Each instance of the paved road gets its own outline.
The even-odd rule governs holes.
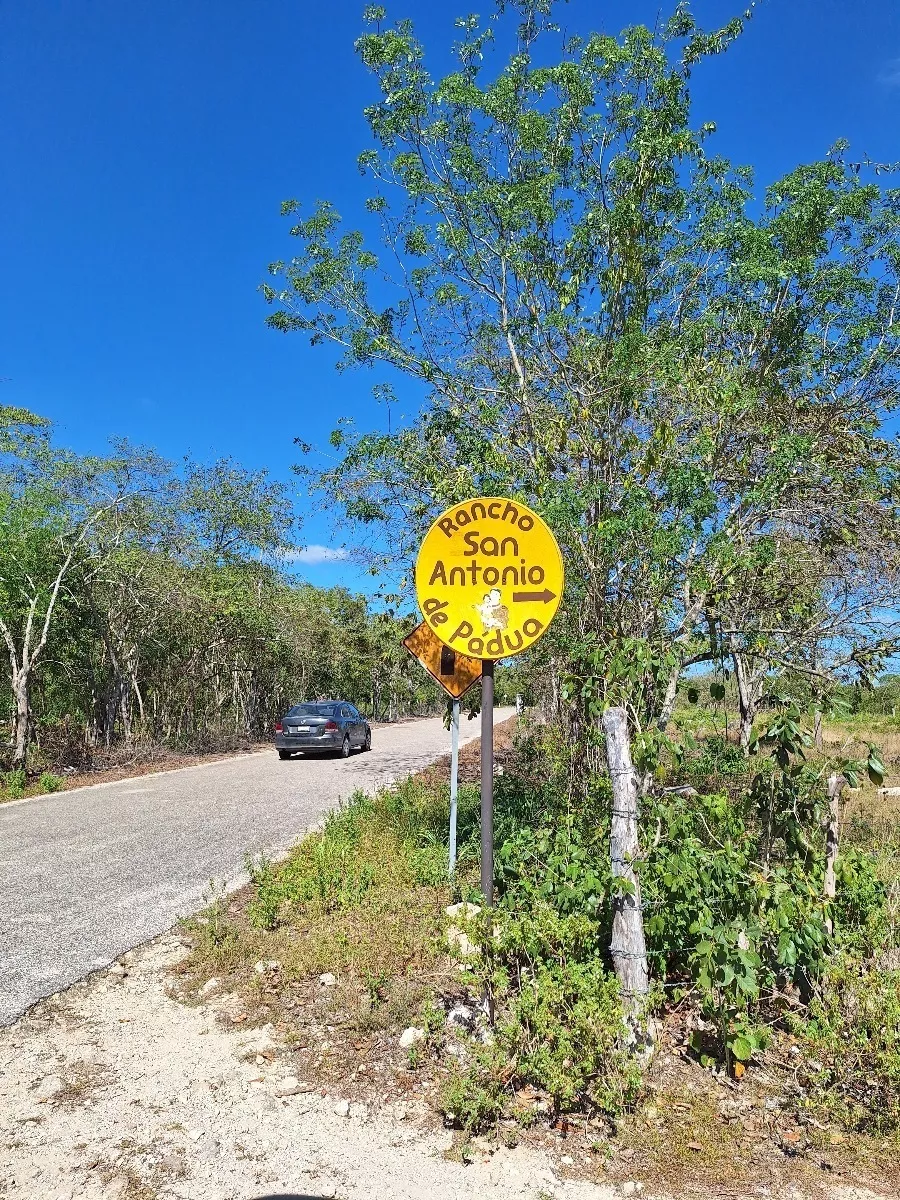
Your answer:
[[[246,852],[281,852],[341,799],[359,788],[369,789],[419,769],[448,751],[449,737],[437,717],[376,729],[371,752],[346,759],[293,759],[282,763],[272,751],[0,806],[0,1025],[12,1022],[35,1000],[57,991],[160,932],[201,906],[212,879],[236,883],[241,876]],[[477,724],[463,719],[462,744],[477,736]],[[497,709],[494,721],[505,720],[513,710]]]

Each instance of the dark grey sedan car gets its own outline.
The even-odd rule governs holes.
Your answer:
[[[371,749],[371,730],[368,722],[354,706],[344,701],[331,700],[296,704],[275,727],[275,745],[280,759],[289,759],[294,752],[315,753],[334,753],[347,758],[353,749],[358,748],[367,751]]]

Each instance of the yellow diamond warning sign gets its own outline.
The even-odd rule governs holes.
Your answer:
[[[426,622],[439,639],[453,650],[478,659],[498,659],[522,653],[542,636],[560,605],[564,578],[562,556],[552,533],[541,517],[525,506],[505,498],[489,497],[465,501],[442,514],[427,532],[417,558],[415,578],[418,601]]]
[[[426,623],[422,622],[403,640],[403,644],[412,656],[416,658],[442,688],[454,699],[459,699],[471,685],[481,678],[482,670],[481,660],[474,659],[453,650],[440,641]]]

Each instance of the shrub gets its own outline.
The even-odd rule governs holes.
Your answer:
[[[502,906],[517,912],[535,901],[552,906],[559,913],[584,913],[607,923],[606,909],[611,881],[608,851],[608,823],[598,814],[594,821],[585,813],[578,816],[570,813],[554,827],[522,827],[499,846],[495,859],[495,875],[503,895]]]
[[[734,780],[746,780],[749,774],[748,761],[741,747],[718,735],[712,735],[705,738],[700,744],[700,753],[689,762],[689,773],[692,778],[702,782],[708,787],[719,779]]]
[[[482,951],[470,964],[473,990],[490,992],[496,1009],[495,1046],[489,1055],[479,1050],[466,1070],[456,1067],[446,1107],[469,1131],[494,1118],[512,1101],[513,1088],[529,1083],[547,1091],[557,1112],[588,1108],[615,1117],[631,1104],[639,1091],[640,1073],[625,1049],[625,1024],[618,983],[605,963],[598,938],[599,923],[594,912],[561,912],[550,899],[523,891],[512,905],[510,892],[488,918],[474,921],[466,930]]]
[[[466,1068],[454,1063],[441,1091],[440,1104],[447,1120],[471,1134],[494,1125],[502,1115],[509,1101],[509,1065],[501,1050],[495,1045],[485,1047],[479,1046],[474,1051],[474,1057]]]
[[[62,779],[58,776],[49,772],[43,772],[39,778],[39,787],[42,793],[47,794],[51,794],[58,791],[62,783]]]
[[[807,999],[834,949],[826,918],[832,916],[837,940],[870,940],[884,913],[885,893],[875,854],[846,845],[838,859],[838,895],[830,911],[824,899],[824,778],[802,760],[803,731],[789,710],[761,733],[760,744],[773,748],[771,757],[753,759],[754,777],[740,749],[719,738],[709,738],[690,767],[696,782],[721,785],[713,794],[648,796],[642,801],[640,878],[652,977],[691,989],[716,1036],[703,1038],[702,1055],[747,1061],[765,1042],[758,1009],[767,992],[791,979]],[[503,810],[507,794],[498,789],[499,827],[508,831],[496,854],[500,908],[519,915],[517,927],[533,979],[540,963],[565,962],[576,974],[596,959],[610,967],[609,787],[606,779],[591,779],[575,801],[559,785],[559,772],[550,767],[543,783],[531,781],[527,807],[518,800],[518,815],[540,814],[541,821],[511,821]],[[563,927],[580,945],[553,945]],[[520,783],[513,772],[504,777],[504,787],[512,794]],[[520,951],[507,956],[507,969],[519,970]]]
[[[624,1019],[618,984],[599,958],[584,962],[570,961],[562,964],[552,961],[536,962],[531,972],[523,974],[510,1006],[510,1016],[499,1032],[499,1041],[510,1049],[516,1065],[516,1075],[523,1081],[537,1083],[549,1093],[557,1110],[589,1107],[616,1116],[635,1100],[640,1088],[640,1071],[623,1046]]]
[[[844,845],[835,863],[837,883],[833,912],[836,933],[843,940],[860,939],[863,946],[875,944],[883,931],[888,893],[885,884],[879,876],[880,858],[876,853],[851,845]]]
[[[9,798],[16,799],[23,797],[26,785],[26,775],[25,771],[21,769],[7,771],[4,782],[6,791]]]

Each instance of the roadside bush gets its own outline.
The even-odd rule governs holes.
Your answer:
[[[40,775],[38,783],[41,792],[45,794],[51,794],[58,791],[62,783],[62,779],[58,776],[49,772],[44,772]]]
[[[690,767],[698,783],[728,780],[728,792],[704,787],[698,795],[652,794],[642,800],[640,879],[652,978],[692,994],[716,1033],[695,1047],[704,1059],[747,1062],[767,1040],[760,1007],[772,990],[792,982],[808,1000],[834,949],[827,918],[833,918],[835,939],[868,939],[883,919],[886,893],[875,854],[846,845],[838,859],[838,895],[833,907],[824,901],[824,777],[802,760],[803,733],[791,710],[777,716],[760,736],[760,748],[771,747],[772,754],[752,758],[753,776],[739,747],[711,737]],[[575,802],[559,787],[561,773],[551,763],[524,811],[542,818],[532,823],[498,820],[508,832],[495,855],[500,909],[517,915],[531,980],[542,963],[576,964],[575,977],[597,960],[610,973],[609,781],[603,777],[591,779]],[[580,944],[561,950],[546,933],[571,919]],[[519,780],[513,771],[504,778],[505,787],[515,793]],[[518,950],[508,960],[518,971],[523,957]]]
[[[11,770],[6,773],[4,780],[4,784],[7,795],[10,799],[17,799],[24,796],[26,785],[26,774],[24,770],[19,769],[17,770]]]
[[[598,812],[593,820],[587,815],[566,814],[556,826],[522,827],[500,844],[495,859],[495,874],[500,891],[502,906],[515,913],[537,902],[548,905],[561,914],[580,913],[597,919],[597,937],[609,923],[607,902],[611,880],[608,858],[608,821]]]
[[[751,772],[748,760],[740,746],[718,735],[709,735],[700,742],[697,754],[686,759],[685,764],[685,774],[692,781],[696,781],[711,790],[717,787],[722,780],[747,780]]]
[[[509,1106],[511,1073],[509,1061],[500,1046],[494,1045],[474,1047],[471,1061],[464,1067],[455,1063],[451,1066],[449,1075],[442,1087],[440,1098],[441,1108],[448,1122],[471,1134],[495,1125]]]
[[[833,909],[835,935],[842,941],[855,940],[865,949],[879,942],[885,933],[888,892],[885,882],[879,877],[883,856],[850,844],[842,848],[836,863],[837,888]]]
[[[557,1111],[574,1108],[599,1110],[615,1117],[634,1101],[641,1088],[640,1070],[623,1046],[624,1019],[618,983],[599,958],[586,961],[537,961],[530,972],[523,973],[510,1003],[510,1017],[500,1031],[499,1041],[513,1054],[519,1079],[539,1085],[549,1093]]]
[[[599,950],[596,919],[587,913],[562,913],[549,901],[533,896],[518,908],[503,904],[466,927],[480,950],[478,958],[468,960],[469,983],[474,994],[489,993],[497,1013],[492,1047],[476,1047],[466,1069],[456,1064],[443,1097],[444,1110],[469,1132],[514,1109],[514,1091],[531,1084],[548,1094],[554,1112],[599,1111],[614,1119],[634,1101],[640,1089],[640,1072],[624,1047],[625,1025],[618,984]]]
[[[613,1119],[632,1105],[641,1091],[641,1071],[622,1045],[624,1026],[618,984],[598,958],[585,962],[539,962],[508,977],[507,985],[493,994],[499,1012],[491,1046],[473,1046],[467,1067],[455,1064],[440,1096],[445,1115],[470,1133],[495,1123],[503,1115],[515,1110],[515,1090],[533,1084],[548,1094],[555,1114],[574,1110],[601,1112]]]

